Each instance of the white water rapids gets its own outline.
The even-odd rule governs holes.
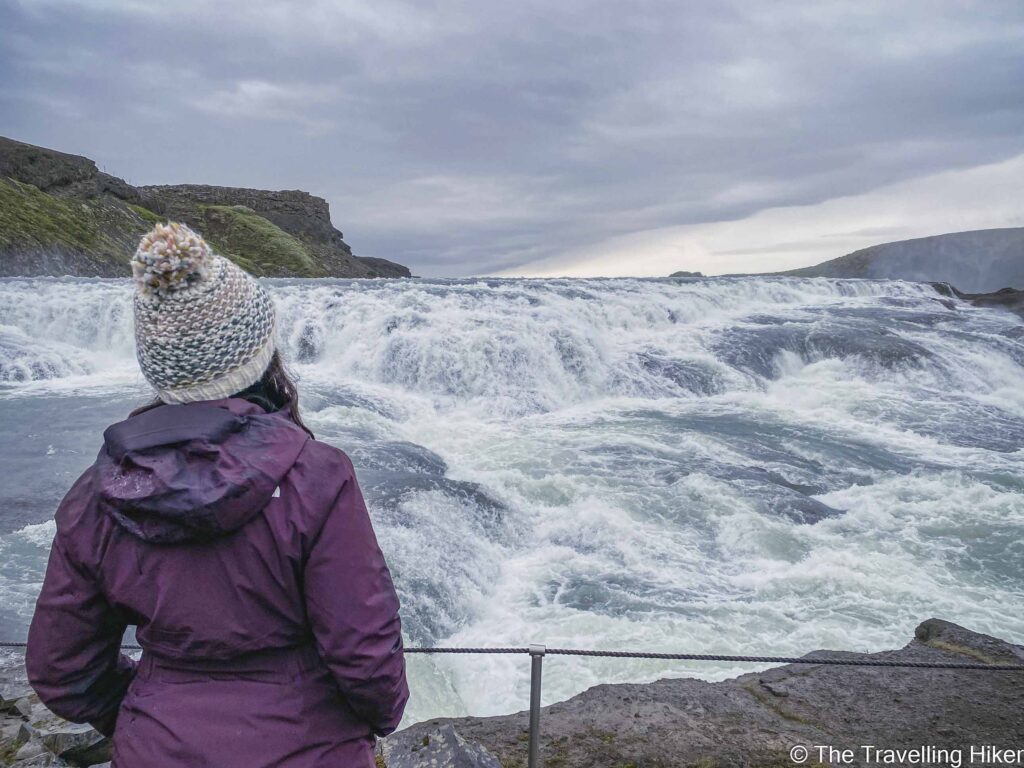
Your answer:
[[[899,282],[747,278],[695,280],[547,280],[267,281],[279,307],[281,345],[300,381],[305,411],[315,433],[351,454],[401,595],[409,644],[574,646],[591,648],[796,655],[817,648],[872,650],[904,644],[919,621],[934,615],[1021,642],[1024,625],[1024,322],[1008,313],[943,298],[926,285]],[[57,501],[98,449],[103,428],[149,396],[134,361],[128,281],[65,279],[0,279],[0,456],[5,466],[0,523],[0,619],[6,639],[23,638],[43,570]],[[526,707],[529,665],[524,657],[410,658],[414,694],[408,720],[444,714],[492,714]],[[689,674],[717,680],[751,667],[553,657],[545,666],[544,702],[560,700],[599,682],[639,681]]]

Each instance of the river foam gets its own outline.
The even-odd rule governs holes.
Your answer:
[[[746,278],[697,280],[564,280],[266,281],[279,307],[281,344],[301,382],[308,420],[319,436],[351,453],[401,594],[409,643],[476,645],[523,644],[790,655],[821,647],[873,651],[902,641],[919,621],[934,614],[1006,638],[1024,637],[1024,453],[1024,322],[1012,315],[943,298],[927,285],[888,281]],[[0,493],[11,514],[0,525],[0,616],[11,632],[24,633],[46,554],[36,533],[76,474],[90,462],[104,426],[148,395],[134,364],[129,286],[125,280],[0,279],[0,408],[9,427],[0,454],[19,480]],[[515,711],[526,704],[527,666],[521,658],[416,658],[410,661],[415,692],[409,717]],[[739,666],[558,658],[546,665],[545,701],[562,699],[594,683],[688,674],[714,679],[742,672]]]

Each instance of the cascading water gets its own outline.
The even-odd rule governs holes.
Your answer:
[[[1005,638],[1024,636],[1024,324],[1013,315],[943,298],[928,286],[901,282],[748,278],[696,280],[267,281],[279,305],[281,344],[301,382],[308,421],[318,435],[352,455],[401,595],[409,643],[473,645],[525,644],[709,652],[798,654],[818,647],[871,650],[901,642],[919,621],[935,614]],[[0,402],[5,428],[0,446],[7,477],[0,495],[0,618],[6,637],[24,636],[53,528],[49,519],[61,495],[93,457],[104,427],[150,396],[134,363],[128,281],[66,279],[0,280]],[[408,717],[513,711],[526,706],[529,668],[520,657],[416,658],[410,660],[414,694]],[[688,674],[716,679],[738,673],[740,666],[558,658],[545,673],[545,700],[559,700],[596,683]]]

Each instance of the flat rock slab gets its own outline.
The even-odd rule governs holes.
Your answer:
[[[927,746],[966,750],[973,745],[993,745],[1003,748],[1024,748],[1024,672],[855,667],[802,664],[782,666],[716,683],[687,678],[661,680],[647,684],[603,684],[541,711],[541,756],[547,768],[665,768],[673,766],[701,768],[773,768],[796,765],[788,757],[793,746],[805,745],[810,751],[806,766],[831,762],[818,759],[818,746],[856,751],[848,765],[879,765],[864,758],[863,744],[891,749]],[[934,618],[918,626],[914,640],[900,650],[869,654],[818,651],[832,657],[961,663],[1024,663],[1024,648]],[[387,738],[407,743],[448,724],[454,726],[463,738],[485,747],[506,768],[526,767],[527,712],[507,716],[434,720],[420,723]]]
[[[0,682],[0,712],[10,712],[15,710],[19,701],[26,699],[33,694],[33,691],[27,682],[19,680],[8,680]]]
[[[18,759],[12,764],[13,768],[68,768],[69,764],[61,760],[52,754],[44,752],[28,759]]]
[[[87,766],[109,761],[111,757],[111,742],[89,725],[78,725],[59,720],[39,729],[38,737],[47,750],[72,765]]]
[[[408,730],[387,739],[382,744],[381,760],[387,768],[503,768],[502,764],[482,746],[465,740],[451,724],[445,724],[413,734]]]

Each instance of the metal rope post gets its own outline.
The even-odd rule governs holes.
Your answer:
[[[531,657],[531,679],[529,725],[529,741],[528,768],[541,768],[539,751],[541,692],[542,666],[544,656],[546,652],[546,646],[539,644],[529,645],[529,653]]]

